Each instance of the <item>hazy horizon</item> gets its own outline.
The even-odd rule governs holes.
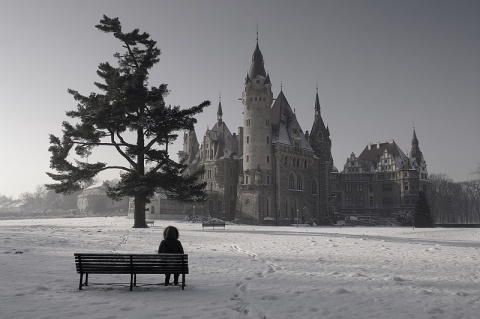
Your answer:
[[[312,128],[317,83],[323,119],[330,129],[334,164],[340,171],[352,152],[358,156],[367,144],[395,140],[405,153],[409,153],[414,126],[430,174],[445,173],[455,181],[471,180],[480,158],[480,1],[395,0],[339,1],[185,1],[58,1],[0,1],[0,40],[2,47],[0,82],[0,143],[3,151],[0,160],[0,195],[17,197],[21,193],[34,191],[36,186],[52,182],[45,173],[49,170],[49,133],[61,136],[61,122],[69,119],[64,112],[76,109],[76,103],[66,89],[71,88],[85,94],[95,91],[96,69],[100,62],[113,61],[112,55],[123,50],[119,41],[95,28],[102,16],[119,17],[125,32],[136,28],[149,33],[162,52],[159,63],[152,69],[149,85],[156,86],[166,82],[171,91],[166,103],[189,107],[208,99],[213,103],[198,119],[196,133],[200,142],[207,128],[215,124],[220,91],[224,121],[233,134],[242,124],[242,104],[239,100],[256,41],[258,23],[259,43],[276,98],[281,86],[304,132]],[[118,157],[97,149],[89,160],[119,163]],[[183,132],[170,150],[174,159],[181,148]],[[100,174],[101,179],[115,179],[116,174]]]

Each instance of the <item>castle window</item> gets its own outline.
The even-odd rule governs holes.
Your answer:
[[[246,162],[249,162],[249,155],[247,155],[246,158]]]
[[[352,197],[346,197],[345,200],[345,205],[348,206],[353,206],[353,202]]]
[[[289,189],[295,189],[295,179],[292,173],[289,178]]]
[[[247,145],[249,142],[249,136],[247,136]]]
[[[251,123],[249,118],[248,120],[247,118],[246,122],[246,126],[250,126],[250,122]]]
[[[270,183],[270,176],[266,176],[267,180],[267,183],[265,184],[269,185]]]
[[[267,163],[271,162],[270,161],[270,158],[268,154],[267,156]]]
[[[299,190],[303,190],[303,181],[300,175],[297,178],[297,189]]]
[[[374,205],[374,198],[372,197],[371,196],[369,200],[370,203],[370,207],[373,207]]]
[[[312,183],[312,194],[317,194],[318,192],[317,188],[317,184],[315,180],[313,180]]]
[[[288,165],[288,158],[286,155],[284,158],[284,165]]]
[[[392,185],[390,184],[383,184],[382,186],[383,192],[392,192]]]
[[[356,191],[359,192],[363,192],[363,185],[357,185],[356,187]]]
[[[248,184],[249,184],[249,177],[247,174],[245,178],[245,183]]]
[[[269,137],[267,135],[266,139],[268,145],[269,143]]]
[[[406,192],[409,188],[409,187],[408,184],[404,185],[404,189]]]
[[[305,160],[304,163],[304,168],[307,168],[307,160]]]
[[[363,197],[359,197],[358,199],[357,197],[357,206],[362,207],[364,206],[364,199]]]
[[[352,186],[350,185],[346,185],[345,187],[345,191],[346,193],[350,193],[352,190]]]
[[[254,100],[257,101],[257,97],[255,97]]]

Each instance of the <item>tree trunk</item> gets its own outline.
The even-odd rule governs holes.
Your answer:
[[[133,228],[148,228],[148,225],[146,224],[145,215],[145,209],[146,201],[144,197],[140,195],[136,195],[134,199],[134,204],[135,208],[134,215],[134,224]]]
[[[141,195],[137,194],[134,199],[135,210],[134,215],[134,224],[133,228],[148,228],[145,218],[146,200],[145,195]],[[142,177],[145,175],[145,170],[144,155],[143,150],[137,156],[137,171],[138,175]],[[137,146],[143,149],[145,144],[144,137],[144,130],[140,127],[137,131]],[[140,111],[141,115],[143,112],[143,108]]]

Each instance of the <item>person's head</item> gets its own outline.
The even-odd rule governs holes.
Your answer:
[[[164,229],[164,233],[163,234],[165,239],[168,238],[178,239],[179,235],[179,232],[177,228],[173,226],[168,226]]]

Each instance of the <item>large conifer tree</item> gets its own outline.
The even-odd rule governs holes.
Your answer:
[[[414,226],[419,228],[423,228],[434,227],[434,222],[426,196],[425,192],[420,191],[415,207],[414,216]]]
[[[168,92],[166,83],[155,87],[148,87],[149,70],[159,61],[160,51],[148,33],[142,33],[137,29],[127,33],[123,32],[119,19],[104,16],[96,28],[117,38],[125,50],[124,54],[114,53],[118,66],[113,66],[106,62],[99,65],[97,74],[104,81],[94,83],[101,92],[85,96],[74,90],[68,90],[78,103],[77,110],[66,112],[67,116],[76,120],[76,125],[63,121],[63,138],[50,135],[50,167],[58,173],[46,173],[58,183],[45,185],[56,192],[67,194],[81,189],[83,184],[102,171],[113,169],[120,170],[120,182],[108,190],[108,196],[115,199],[125,196],[134,197],[135,204],[134,223],[135,228],[147,227],[145,220],[145,206],[156,190],[161,188],[167,191],[170,199],[186,201],[202,201],[207,198],[204,190],[205,184],[196,182],[200,172],[189,175],[184,174],[186,166],[171,159],[168,153],[168,145],[178,137],[177,132],[183,130],[191,130],[196,122],[194,116],[202,111],[211,102],[205,101],[197,106],[185,109],[165,105],[164,99]],[[90,163],[84,160],[98,146],[115,149],[119,157],[125,161],[125,165],[110,165],[104,162]],[[76,155],[68,158],[73,148]]]

